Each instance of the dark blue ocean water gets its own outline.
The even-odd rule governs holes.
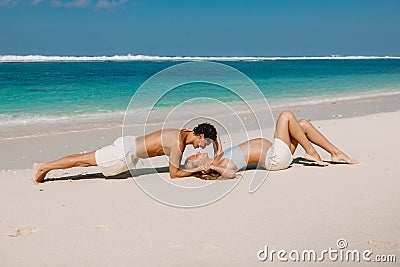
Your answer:
[[[75,117],[125,111],[131,97],[141,84],[153,75],[162,70],[173,65],[181,63],[176,61],[132,61],[128,62],[106,61],[104,62],[54,62],[32,63],[0,63],[0,125],[14,124],[32,122],[39,119],[44,120],[56,120]],[[348,97],[363,97],[369,95],[382,95],[400,92],[400,59],[377,59],[349,60],[326,59],[326,60],[232,61],[222,63],[238,69],[252,79],[270,102],[290,103],[303,102],[310,98],[314,103],[320,102],[344,99]],[[216,86],[204,84],[200,85],[188,85],[184,93],[172,94],[157,104],[161,107],[165,107],[177,105],[184,99],[201,95],[211,97],[217,95],[225,102],[236,101],[235,97]],[[146,94],[150,97],[153,92],[149,90]],[[138,106],[133,108],[141,109],[145,107]]]

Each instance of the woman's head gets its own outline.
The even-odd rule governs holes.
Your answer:
[[[206,162],[212,160],[209,158],[207,153],[203,153],[197,152],[198,153],[192,155],[187,158],[185,162],[184,169],[193,169],[199,166],[208,163]],[[215,180],[222,176],[220,176],[220,174],[214,171],[209,171],[211,172],[205,173],[199,172],[193,173],[193,176],[201,179],[208,180]]]
[[[186,169],[193,169],[199,166],[199,165],[203,165],[207,163],[207,161],[209,158],[207,153],[204,153],[198,152],[188,157],[185,162],[184,167]]]

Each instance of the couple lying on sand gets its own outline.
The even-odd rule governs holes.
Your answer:
[[[141,137],[127,136],[116,139],[113,144],[92,152],[72,155],[50,162],[34,163],[35,183],[43,182],[47,173],[52,170],[78,167],[98,166],[105,176],[113,176],[135,167],[139,159],[165,155],[169,155],[169,169],[171,178],[179,178],[193,175],[204,178],[207,173],[211,172],[224,178],[234,178],[237,171],[250,164],[258,164],[269,170],[281,170],[289,167],[293,159],[293,154],[299,143],[304,148],[305,152],[304,158],[322,166],[327,166],[327,162],[322,161],[312,144],[317,145],[330,153],[332,162],[345,162],[351,164],[357,163],[335,146],[308,121],[304,119],[298,120],[291,111],[283,111],[277,121],[273,142],[262,138],[251,139],[237,146],[229,148],[222,152],[221,141],[214,126],[208,123],[203,123],[192,129],[170,129],[160,130]],[[195,148],[204,148],[212,143],[214,147],[215,154],[214,158],[209,158],[207,153],[197,153],[187,158],[184,167],[179,166],[186,145],[191,145]]]

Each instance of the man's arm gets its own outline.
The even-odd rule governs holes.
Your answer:
[[[170,166],[170,178],[174,179],[179,178],[184,178],[190,176],[194,173],[199,172],[205,169],[203,168],[205,167],[201,166],[197,167],[193,169],[187,170],[183,170],[178,168],[171,172],[171,163]]]
[[[183,170],[179,168],[182,155],[182,151],[179,148],[178,144],[174,144],[171,149],[169,160],[169,166],[170,178],[180,178],[187,177],[196,172],[198,172],[204,169],[204,166],[200,166],[196,168],[188,170]]]

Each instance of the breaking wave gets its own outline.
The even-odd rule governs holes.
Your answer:
[[[55,56],[33,55],[4,55],[0,56],[0,63],[32,62],[91,62],[114,61],[266,61],[289,60],[359,60],[382,59],[400,59],[400,56],[342,56],[338,55],[324,56],[314,56],[292,57],[240,57],[232,56],[234,57],[216,56],[205,57],[195,56],[162,56],[136,55],[128,54],[126,55],[102,56]]]

